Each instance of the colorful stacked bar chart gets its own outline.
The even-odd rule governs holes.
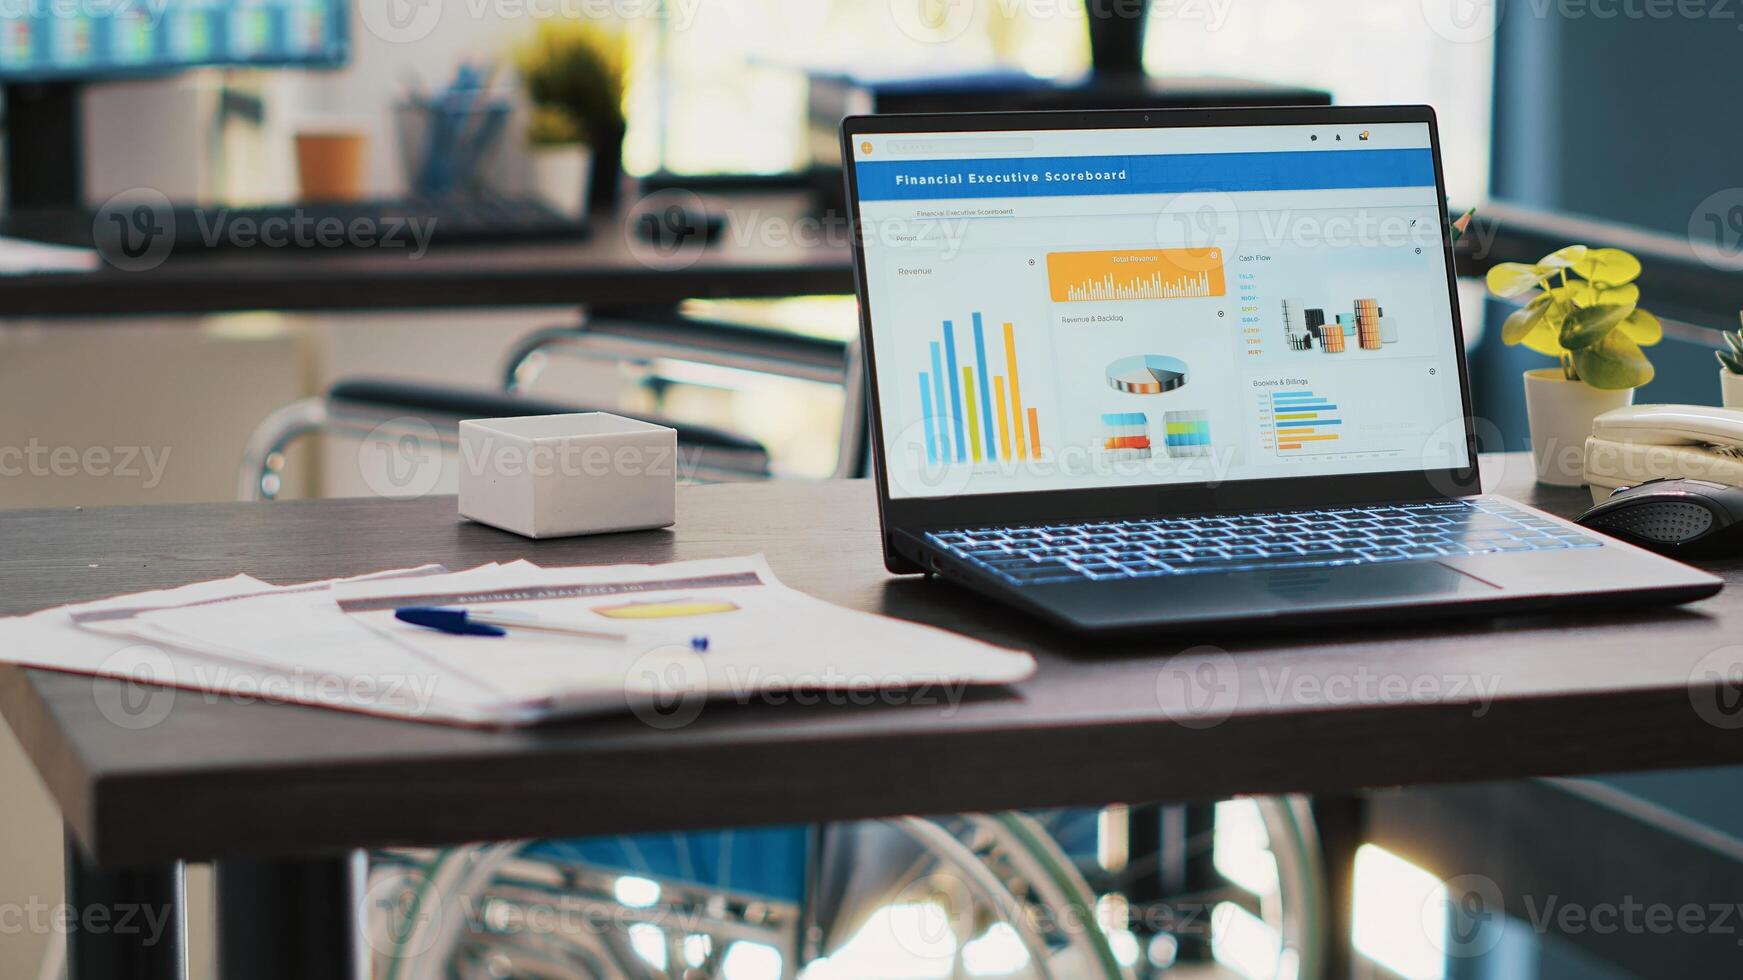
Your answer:
[[[1379,350],[1382,344],[1381,327],[1381,312],[1377,300],[1369,298],[1360,298],[1355,300],[1355,321],[1357,329],[1359,346],[1365,350]]]
[[[1105,413],[1101,415],[1103,430],[1103,450],[1113,459],[1147,459],[1152,457],[1151,442],[1148,433],[1148,419],[1146,414],[1141,412]]]
[[[1281,300],[1282,312],[1282,322],[1287,348],[1296,351],[1307,350],[1311,345],[1311,335],[1306,321],[1303,317],[1302,308],[1299,300]]]
[[[1312,391],[1272,391],[1269,396],[1276,449],[1279,453],[1306,453],[1326,450],[1339,439],[1338,427],[1343,421],[1336,414],[1338,406]]]
[[[1164,428],[1164,449],[1170,458],[1205,457],[1211,455],[1211,442],[1208,412],[1202,410],[1166,411],[1163,416]]]
[[[1132,250],[1048,253],[1046,260],[1051,298],[1055,302],[1114,301],[1223,296],[1226,292],[1221,250],[1214,248],[1195,249],[1173,248]]]
[[[918,372],[922,426],[928,462],[932,465],[1006,460],[1017,461],[1042,458],[1037,409],[1023,404],[1014,323],[1002,323],[1005,374],[993,375],[989,365],[999,365],[998,358],[989,356],[982,312],[971,312],[972,364],[958,364],[955,323],[944,319],[939,340],[927,342],[929,370]]]

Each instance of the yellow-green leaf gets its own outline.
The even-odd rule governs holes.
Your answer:
[[[1608,287],[1616,287],[1633,281],[1641,272],[1640,263],[1632,254],[1620,249],[1605,248],[1587,251],[1573,266],[1574,271],[1585,278]]]
[[[1582,380],[1593,387],[1603,389],[1623,389],[1639,387],[1649,382],[1654,375],[1654,369],[1636,343],[1618,330],[1612,330],[1596,343],[1572,352],[1575,368]]]
[[[1517,345],[1531,332],[1544,324],[1544,314],[1543,305],[1535,303],[1512,312],[1504,322],[1502,330],[1502,341],[1508,345]]]
[[[1562,345],[1572,351],[1589,346],[1602,340],[1633,311],[1629,306],[1606,306],[1583,307],[1569,315],[1561,326],[1559,339]]]
[[[1587,255],[1588,249],[1585,245],[1575,244],[1566,246],[1543,257],[1538,264],[1541,267],[1554,269],[1573,266]]]
[[[1595,304],[1633,306],[1638,302],[1640,289],[1637,285],[1631,283],[1612,288],[1592,289],[1592,302]]]
[[[1521,338],[1520,343],[1529,349],[1541,354],[1558,359],[1568,351],[1559,342],[1559,329],[1552,326],[1547,319],[1539,324],[1536,329],[1530,330]]]
[[[1519,263],[1500,263],[1490,269],[1486,275],[1486,282],[1491,292],[1501,297],[1513,297],[1523,294],[1536,286],[1543,273],[1539,268]]]
[[[1645,310],[1636,308],[1621,323],[1618,329],[1641,347],[1657,344],[1663,337],[1662,325],[1657,317]]]
[[[1589,283],[1573,279],[1565,285],[1553,287],[1545,293],[1557,302],[1574,307],[1592,306],[1598,293]]]

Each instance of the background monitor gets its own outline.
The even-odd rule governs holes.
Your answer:
[[[72,80],[152,75],[200,66],[333,66],[345,63],[348,51],[349,18],[346,0],[14,0],[0,4],[0,82]]]
[[[277,67],[332,67],[344,64],[349,56],[349,0],[0,0],[0,91],[5,111],[4,145],[7,214],[84,208],[81,88],[86,81],[158,76],[202,66]]]

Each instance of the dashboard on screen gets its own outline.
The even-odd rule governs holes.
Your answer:
[[[1426,123],[886,134],[856,136],[853,163],[886,474],[892,498],[1440,469],[1465,465],[1462,389],[1430,129]]]

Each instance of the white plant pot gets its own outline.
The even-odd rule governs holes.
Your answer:
[[[1728,408],[1743,408],[1743,375],[1735,374],[1724,368],[1720,368],[1721,404]]]
[[[548,204],[564,216],[578,220],[586,219],[588,207],[588,188],[592,159],[591,149],[582,144],[535,146],[528,151],[534,192]]]
[[[1594,418],[1605,412],[1633,404],[1634,389],[1611,390],[1594,388],[1582,382],[1567,380],[1559,367],[1524,372],[1524,380],[1531,446],[1539,482],[1556,486],[1581,486],[1584,482],[1584,449]]]

